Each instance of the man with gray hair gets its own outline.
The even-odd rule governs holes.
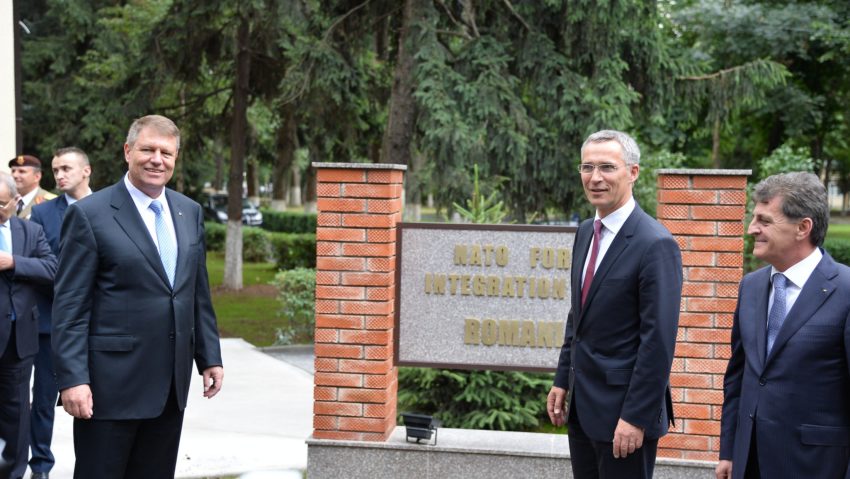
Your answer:
[[[38,287],[52,283],[57,266],[56,258],[52,253],[41,226],[18,218],[15,214],[20,196],[11,175],[0,171],[0,438],[6,443],[2,453],[2,459],[9,463],[9,477],[16,479],[21,478],[26,470],[29,446],[29,384],[34,357],[38,349],[38,325],[35,311],[37,298],[40,293]]]
[[[578,168],[587,200],[596,208],[596,215],[579,226],[574,243],[571,284],[571,305],[554,383],[547,399],[547,409],[551,422],[557,426],[568,424],[573,477],[578,479],[599,478],[651,478],[654,470],[658,439],[666,434],[673,415],[669,379],[673,358],[680,306],[682,279],[681,254],[677,243],[663,226],[641,210],[631,194],[639,172],[640,151],[635,141],[624,132],[605,130],[590,135],[582,147]]]
[[[720,461],[716,469],[717,479],[775,477],[850,478],[850,319],[850,268],[836,262],[822,248],[829,221],[828,194],[816,175],[799,172],[771,176],[756,185],[753,195],[755,206],[748,232],[754,239],[753,255],[769,265],[745,276],[741,282],[732,331],[731,354],[724,381],[724,399],[721,424]]]

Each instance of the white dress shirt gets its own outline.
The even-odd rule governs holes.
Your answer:
[[[605,217],[601,219],[602,225],[600,236],[600,243],[599,250],[594,268],[594,271],[598,271],[599,266],[605,254],[609,248],[617,234],[633,211],[636,205],[635,201],[632,197],[621,207]],[[587,253],[581,277],[585,278],[591,254]],[[597,211],[594,220],[600,219]],[[591,248],[587,251],[591,252],[593,246],[591,241]]]
[[[786,317],[791,310],[803,287],[823,257],[823,254],[820,249],[816,247],[807,257],[789,268],[785,272],[778,271],[775,267],[771,267],[771,284],[768,308],[768,312],[772,308],[774,297],[774,289],[772,285],[774,275],[781,272],[786,278]]]
[[[163,208],[162,212],[166,227],[171,235],[175,240],[175,248],[177,248],[176,234],[168,202],[164,193],[164,187],[158,198],[151,198],[132,184],[125,173],[124,182],[137,209],[155,245],[159,248],[155,226],[156,214],[149,207],[152,201],[159,200]]]
[[[5,243],[8,249],[7,252],[11,255],[13,250],[12,243],[12,238],[10,225],[10,221],[8,218],[7,221],[1,224],[0,225],[0,234],[4,236]]]

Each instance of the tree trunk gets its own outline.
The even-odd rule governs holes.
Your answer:
[[[215,176],[213,182],[213,188],[215,192],[219,192],[223,189],[223,185],[224,181],[223,179],[224,159],[222,154],[218,151],[216,151],[215,156],[215,161],[216,171]]]
[[[294,207],[302,206],[302,199],[301,176],[300,168],[297,165],[293,164],[291,170],[290,197],[289,203]]]
[[[718,117],[714,122],[712,133],[712,152],[711,157],[714,168],[718,169],[721,167],[720,164],[719,152],[720,144],[720,136],[721,122]]]
[[[317,197],[316,176],[315,168],[311,166],[306,169],[305,176],[305,187],[304,202],[303,206],[306,213],[315,213],[317,210],[316,201]]]
[[[246,146],[248,90],[250,74],[249,41],[249,26],[248,19],[243,12],[237,32],[236,75],[233,99],[233,111],[231,127],[231,158],[230,173],[228,185],[228,224],[226,240],[226,252],[223,284],[227,289],[239,290],[243,287],[242,261],[242,185]]]
[[[290,171],[295,160],[295,152],[297,148],[297,127],[295,119],[294,105],[288,104],[283,106],[282,111],[282,123],[277,132],[276,146],[277,154],[277,160],[274,168],[274,172],[272,202],[272,209],[282,211],[286,209],[286,199],[289,188]],[[300,204],[300,189],[298,203]]]
[[[248,199],[255,205],[259,205],[260,198],[259,191],[259,166],[254,158],[253,158],[246,161],[246,173],[247,195]]]
[[[409,165],[411,161],[411,145],[415,124],[415,102],[413,97],[415,60],[414,56],[415,52],[413,47],[416,30],[415,26],[421,22],[424,15],[424,2],[416,0],[405,0],[403,11],[403,21],[399,41],[398,57],[395,69],[387,123],[382,148],[381,162]]]

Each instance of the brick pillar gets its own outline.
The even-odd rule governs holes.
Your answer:
[[[684,279],[680,320],[671,380],[677,426],[659,442],[659,456],[684,459],[716,461],[718,457],[721,410],[723,395],[723,378],[730,354],[730,336],[739,283],[743,273],[743,241],[747,178],[751,170],[658,170],[658,200],[657,217],[672,233],[681,247]]]
[[[393,364],[393,349],[396,223],[401,220],[403,182],[405,166],[384,164],[314,163],[317,173],[317,238],[314,427],[313,437],[317,439],[362,440],[384,441],[396,426],[397,371]]]

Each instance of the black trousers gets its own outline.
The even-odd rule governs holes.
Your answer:
[[[22,359],[18,357],[16,341],[16,324],[12,322],[9,340],[5,349],[0,357],[0,439],[4,440],[6,444],[2,452],[2,458],[8,464],[4,467],[0,466],[0,478],[10,477],[14,479],[21,478],[26,471],[29,448],[29,385],[33,362],[33,355]]]
[[[39,334],[39,352],[35,355],[32,395],[30,437],[31,458],[29,462],[32,472],[50,472],[55,462],[54,456],[50,448],[53,434],[54,419],[57,401],[58,389],[55,378],[51,355],[52,355],[51,338],[50,334]]]
[[[172,390],[161,415],[155,418],[135,420],[91,420],[74,419],[74,441],[76,460],[74,479],[162,479],[174,477],[183,419],[183,412],[178,409],[173,385]],[[95,408],[98,399],[94,396]]]
[[[588,437],[582,429],[576,410],[577,405],[574,400],[570,408],[570,414],[568,420],[569,442],[573,475],[574,479],[651,479],[653,474],[658,443],[657,439],[650,440],[644,439],[643,446],[624,458],[615,458],[613,454],[613,441],[596,441]]]

